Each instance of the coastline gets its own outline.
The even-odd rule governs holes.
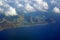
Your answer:
[[[8,29],[15,28],[26,27],[30,27],[40,25],[44,26],[42,25],[47,25],[48,23],[44,24],[38,24],[26,25],[22,25],[14,27],[9,27],[11,28],[7,27],[9,28],[0,28],[0,32],[1,31]]]

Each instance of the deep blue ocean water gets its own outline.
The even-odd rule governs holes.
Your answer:
[[[47,25],[37,25],[25,27],[21,27],[17,28],[8,29],[1,31],[0,32],[0,40],[60,40],[60,15],[55,15],[51,14],[53,15],[52,17],[50,13],[49,17],[50,15],[49,19],[51,17],[55,19],[57,21],[55,23],[51,23],[50,25],[50,23]],[[47,13],[46,16],[48,17]]]
[[[4,40],[6,39],[7,40],[60,40],[60,22],[58,21],[54,24],[42,25],[33,26],[27,27],[14,28],[1,31],[0,32],[0,38]]]

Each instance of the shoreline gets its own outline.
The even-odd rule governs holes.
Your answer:
[[[7,29],[11,29],[14,28],[12,29],[16,28],[27,27],[29,27],[41,25],[44,26],[42,25],[47,25],[48,23],[44,24],[37,24],[27,25],[23,25],[15,27],[5,28],[1,28],[0,31],[7,30]]]

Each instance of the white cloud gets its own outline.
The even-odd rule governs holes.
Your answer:
[[[23,5],[22,4],[18,4],[18,7],[23,7]]]
[[[42,0],[33,0],[37,3],[34,4],[34,7],[38,10],[43,11],[47,11],[48,9],[48,3]]]
[[[60,9],[58,7],[54,7],[53,11],[56,13],[60,13]]]
[[[49,8],[47,7],[49,7],[47,2],[46,2],[43,0],[3,0],[4,1],[0,1],[0,6],[2,6],[5,13],[3,13],[7,16],[10,16],[8,15],[12,16],[17,15],[16,10],[18,10],[19,12],[23,11],[22,12],[26,13],[29,12],[41,11],[46,12]],[[2,10],[3,9],[0,9],[0,13]],[[14,4],[10,4],[11,2]],[[34,3],[33,1],[34,1],[36,2]],[[13,7],[14,5],[14,9]],[[21,4],[21,2],[22,2],[22,3]],[[20,10],[21,11],[19,11],[19,10]],[[25,11],[26,12],[24,12],[24,11]],[[9,4],[8,4],[8,3],[9,3]]]
[[[0,1],[0,5],[3,5],[3,3],[4,2]]]
[[[42,0],[21,0],[26,4],[24,5],[22,4],[17,1],[16,4],[17,2],[17,8],[21,7],[19,8],[23,7],[25,9],[22,11],[26,13],[29,12],[41,11],[46,12],[47,11],[49,6],[48,7],[48,3]],[[32,2],[35,1],[37,3]],[[21,9],[20,8],[20,10],[21,10]]]
[[[43,2],[42,4],[43,8],[47,10],[48,8],[48,3],[47,2]]]
[[[60,0],[51,0],[51,2],[50,0],[51,4],[60,8]]]
[[[35,10],[35,8],[28,3],[26,3],[25,6],[25,11],[30,12],[34,12]]]
[[[0,13],[2,13],[6,15],[7,16],[13,16],[17,15],[15,8],[11,7],[9,4],[4,2],[5,1],[0,1]]]
[[[17,15],[15,8],[10,7],[8,11],[5,11],[5,15],[8,16],[13,16]]]

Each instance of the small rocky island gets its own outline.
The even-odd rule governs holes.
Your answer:
[[[4,16],[3,18],[0,18],[0,30],[8,29],[8,28],[16,28],[16,27],[29,26],[31,25],[33,26],[33,25],[45,25],[49,23],[54,23],[55,22],[54,19],[51,18],[51,19],[49,19],[49,20],[45,18],[45,16],[42,15],[42,16],[35,16],[35,17],[32,17],[32,16],[26,16],[22,14],[21,15],[17,15],[17,16],[9,16],[9,17]],[[48,21],[47,21],[48,20]]]

